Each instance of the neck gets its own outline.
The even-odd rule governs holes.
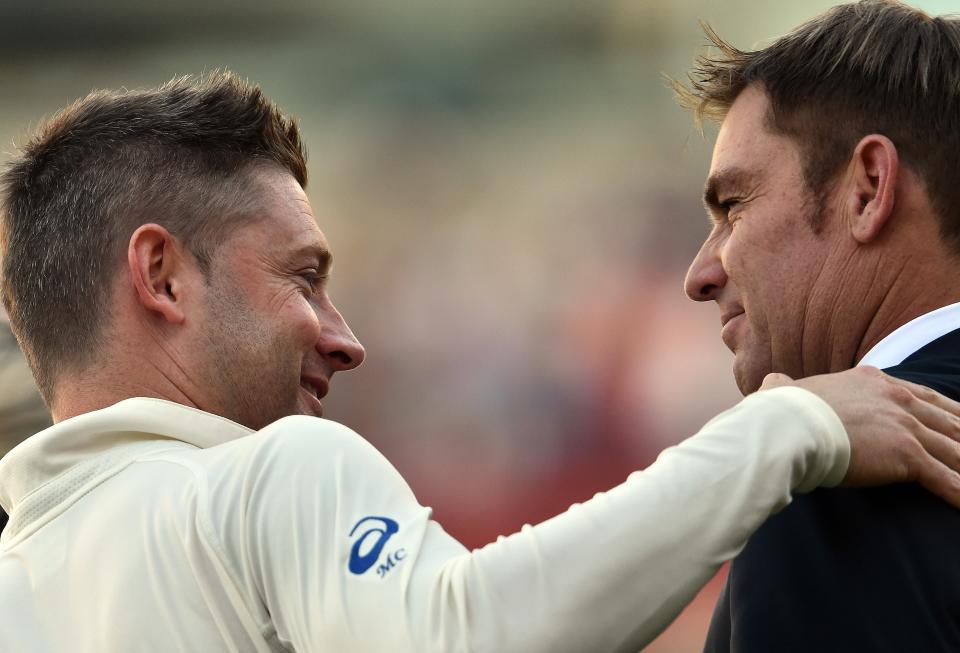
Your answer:
[[[853,363],[859,362],[866,354],[884,338],[898,328],[914,319],[939,308],[960,301],[960,292],[955,283],[955,262],[951,261],[949,266],[933,266],[926,262],[919,265],[905,265],[897,272],[893,282],[886,286],[886,292],[880,297],[876,308],[863,330]]]
[[[152,361],[140,359],[126,365],[116,365],[112,368],[104,366],[94,366],[83,371],[63,374],[57,383],[51,407],[52,420],[57,423],[76,416],[105,408],[124,400],[136,397],[157,398],[197,408],[188,393],[167,375]],[[129,372],[132,368],[138,370],[137,379],[131,379]]]

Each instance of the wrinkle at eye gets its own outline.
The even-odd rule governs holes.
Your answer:
[[[271,280],[271,282],[265,285],[269,293],[269,297],[265,303],[267,310],[272,313],[277,313],[290,303],[291,299],[298,300],[303,295],[302,285],[295,282],[287,274],[282,277],[278,277]]]

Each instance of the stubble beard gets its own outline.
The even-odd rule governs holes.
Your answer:
[[[749,332],[740,354],[735,353],[736,358],[733,371],[735,381],[742,395],[747,396],[759,390],[766,376],[775,372],[785,374],[793,378],[800,378],[811,375],[801,368],[792,367],[782,360],[778,361],[775,352],[772,331],[768,322],[764,333],[759,335],[753,324],[749,324]],[[823,192],[814,192],[807,188],[808,194],[802,218],[816,237],[822,237],[826,221],[830,218],[827,200]],[[756,360],[760,354],[766,354],[766,361],[761,363]]]
[[[229,294],[211,293],[208,317],[206,372],[212,395],[217,397],[222,411],[221,415],[254,430],[258,430],[283,417],[300,413],[299,400],[299,355],[289,343],[270,333],[262,321],[242,299],[242,295],[235,290]]]

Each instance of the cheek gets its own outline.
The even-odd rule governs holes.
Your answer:
[[[782,271],[782,261],[775,254],[761,248],[751,247],[745,242],[732,241],[727,251],[723,263],[735,297],[741,302],[747,314],[748,321],[754,336],[760,336],[769,332],[771,324],[783,319],[789,313],[787,292]]]
[[[767,257],[763,251],[752,244],[749,231],[744,229],[734,233],[729,237],[724,247],[721,258],[722,265],[735,293],[741,301],[750,302],[756,300],[755,296],[762,293],[764,279],[769,279],[769,274],[764,270],[767,266]]]
[[[301,294],[289,298],[276,309],[276,317],[278,324],[278,330],[283,333],[283,338],[298,344],[300,348],[307,348],[317,341],[320,330],[320,326],[314,306]]]
[[[744,294],[753,295],[757,300],[761,297],[775,298],[784,296],[791,286],[790,279],[796,275],[798,263],[791,245],[796,236],[775,228],[765,216],[758,216],[753,220],[745,218],[731,234],[724,249],[723,263],[729,277]],[[807,268],[807,262],[799,261],[799,267]]]
[[[311,302],[304,300],[300,303],[295,319],[295,324],[300,341],[306,346],[311,346],[316,343],[320,335],[322,328],[316,309]]]

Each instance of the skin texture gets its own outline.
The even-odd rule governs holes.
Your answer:
[[[704,197],[712,222],[712,229],[690,267],[685,282],[685,291],[694,301],[716,301],[721,314],[721,339],[735,355],[733,370],[738,387],[745,395],[758,389],[767,373],[782,373],[796,378],[848,369],[888,333],[916,316],[960,299],[953,284],[945,284],[957,262],[940,240],[936,220],[919,179],[900,164],[895,146],[884,135],[867,135],[856,145],[849,162],[823,195],[815,196],[803,178],[801,150],[791,137],[773,133],[765,124],[770,104],[762,88],[753,84],[741,93],[724,119],[717,138]],[[810,225],[823,224],[817,233]]]
[[[329,298],[327,288],[330,260],[329,248],[302,189],[290,175],[272,166],[253,171],[255,219],[237,230],[215,250],[208,279],[192,256],[162,225],[144,224],[133,233],[113,291],[114,318],[104,339],[105,350],[97,365],[60,381],[52,409],[57,421],[136,396],[157,397],[215,413],[257,430],[281,417],[296,414],[322,416],[322,399],[335,372],[353,369],[362,362],[365,352]],[[316,394],[303,387],[306,381],[315,386]],[[69,386],[71,393],[58,391]]]
[[[323,396],[334,373],[355,368],[364,359],[364,351],[327,295],[328,246],[302,190],[291,177],[274,176],[264,185],[271,216],[241,231],[224,247],[224,255],[218,257],[212,271],[205,329],[207,344],[202,366],[209,385],[221,390],[215,401],[223,414],[252,428],[260,428],[284,416],[294,414],[321,416],[323,407],[315,395],[300,385],[308,379]]]

